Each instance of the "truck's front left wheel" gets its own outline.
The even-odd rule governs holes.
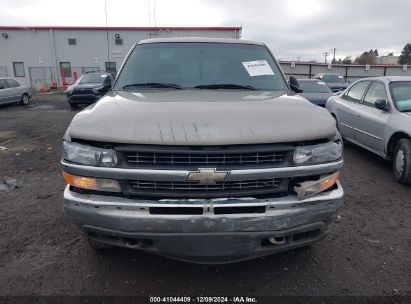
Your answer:
[[[92,239],[88,238],[89,243],[92,248],[96,250],[105,250],[113,248],[113,245],[108,244],[96,241]]]

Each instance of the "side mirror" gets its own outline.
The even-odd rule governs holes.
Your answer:
[[[376,108],[383,111],[387,111],[388,109],[388,104],[386,100],[384,99],[377,99],[375,103]]]
[[[289,81],[290,89],[296,93],[302,93],[303,91],[300,87],[298,81],[295,77],[296,76],[290,76]]]

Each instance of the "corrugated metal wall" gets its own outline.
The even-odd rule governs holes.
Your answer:
[[[333,65],[314,63],[285,62],[280,62],[281,68],[286,75],[293,75],[299,78],[311,78],[317,74],[322,73],[334,73],[345,77],[348,81],[352,82],[362,78],[377,76],[411,76],[411,66],[393,65],[372,65],[367,67],[366,65]]]
[[[240,34],[239,30],[229,29],[209,29],[194,30],[189,29],[137,30],[104,30],[44,29],[6,29],[1,31],[7,33],[8,38],[0,37],[0,60],[1,74],[14,77],[13,62],[24,62],[25,77],[16,77],[21,83],[35,83],[36,79],[30,79],[29,67],[43,67],[45,71],[58,68],[61,62],[70,62],[72,67],[98,67],[105,71],[105,62],[116,62],[117,71],[123,60],[132,46],[138,41],[149,38],[178,37],[204,37],[227,38],[239,38]],[[119,34],[123,44],[115,45],[115,34]],[[76,38],[76,45],[68,45],[68,38]]]

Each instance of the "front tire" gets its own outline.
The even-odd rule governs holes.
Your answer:
[[[22,105],[28,105],[29,103],[30,98],[29,97],[27,93],[24,93],[21,98],[20,103]]]
[[[402,139],[398,141],[395,149],[393,157],[393,168],[394,176],[397,181],[402,184],[409,185],[411,184],[411,139]]]
[[[70,108],[74,110],[78,108],[78,104],[70,103],[69,102]]]

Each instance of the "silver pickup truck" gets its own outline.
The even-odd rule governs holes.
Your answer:
[[[274,57],[263,43],[230,39],[181,38],[177,39],[154,39],[141,41],[134,46],[123,63],[111,92],[75,116],[64,137],[62,165],[67,186],[64,192],[64,208],[67,215],[87,236],[93,248],[104,249],[114,245],[137,249],[186,261],[201,263],[223,263],[243,260],[304,246],[321,239],[343,203],[343,191],[338,181],[340,170],[343,164],[341,139],[332,116],[324,109],[314,105],[294,93],[301,91],[294,77],[290,78],[290,88]]]

